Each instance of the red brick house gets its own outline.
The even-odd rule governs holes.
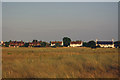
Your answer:
[[[19,47],[24,46],[24,42],[22,41],[12,41],[9,43],[9,47]]]
[[[41,42],[43,41],[39,41],[35,42],[27,42],[29,43],[29,47],[37,46],[41,46]]]
[[[51,46],[55,46],[56,43],[58,43],[62,46],[63,46],[63,42],[61,41],[51,41],[50,44]]]

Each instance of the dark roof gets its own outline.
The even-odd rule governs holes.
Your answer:
[[[115,42],[111,41],[97,41],[97,44],[113,44]]]

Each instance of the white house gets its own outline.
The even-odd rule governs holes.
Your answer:
[[[114,48],[114,40],[112,38],[112,41],[98,41],[96,38],[96,46],[100,45],[99,46],[101,47],[106,48]]]
[[[55,46],[56,43],[58,43],[62,46],[63,46],[63,42],[61,41],[51,41],[50,45],[53,46]]]
[[[81,41],[71,41],[70,43],[70,47],[81,47],[83,44],[83,42]]]
[[[3,42],[4,41],[0,41],[0,46],[2,46]]]

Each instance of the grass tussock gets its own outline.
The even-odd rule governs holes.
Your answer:
[[[2,74],[3,78],[21,78],[19,77],[28,78],[114,78],[119,76],[118,67],[118,51],[117,49],[107,48],[100,48],[96,49],[86,48],[2,48],[2,63],[3,61],[2,66],[3,69]],[[8,54],[8,53],[12,53],[13,54]]]

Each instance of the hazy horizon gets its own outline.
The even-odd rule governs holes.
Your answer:
[[[112,38],[116,40],[118,40],[118,3],[116,2],[3,2],[2,7],[2,40],[6,41],[7,40],[18,40],[31,41],[34,39],[41,40],[45,41],[62,40],[63,37],[70,37],[72,41],[73,40],[80,40],[84,41],[95,40],[96,38],[99,40],[112,40]]]

